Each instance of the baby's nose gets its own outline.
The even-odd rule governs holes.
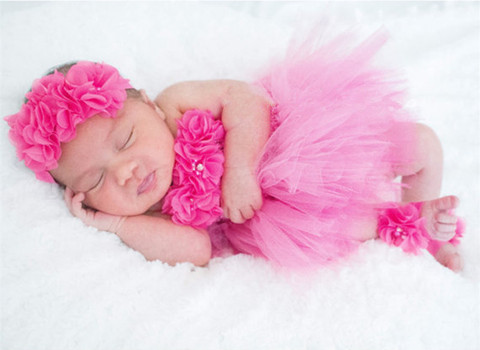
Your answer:
[[[117,165],[116,168],[115,174],[118,185],[123,186],[133,177],[135,176],[135,170],[138,166],[136,162],[134,161],[127,161]]]

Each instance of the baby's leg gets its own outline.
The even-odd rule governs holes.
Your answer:
[[[421,215],[426,218],[426,228],[432,238],[447,241],[455,234],[457,217],[449,213],[458,205],[458,198],[451,196],[439,198],[441,188],[443,161],[443,154],[440,142],[433,130],[423,124],[416,124],[417,138],[411,141],[417,143],[414,148],[416,153],[412,155],[412,162],[398,166],[394,170],[394,177],[402,176],[402,183],[406,185],[402,191],[402,202],[424,202]],[[454,270],[460,270],[463,264],[462,260],[457,252],[457,248],[446,242],[435,254],[435,258],[442,264]],[[354,238],[363,241],[378,237],[376,228],[377,220],[373,219],[359,223]],[[400,148],[405,145],[399,145]]]
[[[426,125],[420,124],[416,124],[416,144],[413,148],[415,152],[411,163],[402,165],[394,169],[395,177],[402,176],[402,183],[406,185],[402,191],[402,202],[425,202],[422,209],[422,216],[427,217],[427,229],[433,238],[440,232],[435,228],[438,228],[448,235],[454,234],[456,219],[454,215],[447,214],[449,211],[454,209],[458,204],[458,198],[451,196],[437,199],[440,195],[443,171],[443,153],[440,141],[434,131]],[[442,264],[454,270],[460,270],[463,264],[462,260],[457,251],[457,248],[449,243],[445,243],[438,251],[434,257]]]
[[[420,215],[425,218],[424,224],[429,236],[436,241],[440,242],[440,248],[435,251],[429,250],[435,257],[438,262],[454,271],[458,271],[462,269],[463,265],[463,261],[455,246],[447,242],[455,236],[457,227],[457,217],[450,212],[458,206],[458,198],[454,196],[447,196],[422,202],[422,207]],[[349,236],[361,242],[373,239],[378,238],[378,233],[377,229],[378,223],[378,218],[370,218],[372,219],[356,223],[354,230]]]
[[[411,140],[417,144],[411,148],[415,150],[411,162],[397,166],[393,169],[395,177],[402,176],[402,183],[406,185],[402,191],[402,202],[416,202],[434,199],[440,195],[443,169],[443,153],[440,141],[432,129],[422,124],[416,124],[416,140]]]

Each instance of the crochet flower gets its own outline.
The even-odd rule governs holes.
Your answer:
[[[61,154],[61,144],[72,140],[76,134],[76,126],[94,115],[99,115],[103,117],[115,117],[117,111],[121,109],[126,98],[126,89],[131,87],[127,80],[121,77],[115,68],[106,64],[99,64],[91,62],[79,62],[70,68],[66,76],[57,71],[33,82],[31,91],[26,94],[27,102],[23,105],[18,113],[5,118],[10,127],[9,134],[10,139],[16,148],[18,158],[24,161],[27,167],[34,171],[38,179],[48,182],[55,182],[48,171],[56,168]]]
[[[220,206],[220,184],[223,173],[223,165],[224,161],[223,148],[224,131],[221,121],[215,119],[211,112],[199,110],[189,110],[177,121],[178,129],[174,149],[176,155],[173,173],[173,185],[165,197],[162,211],[172,216],[172,220],[178,224],[184,224],[199,228],[205,228],[217,220],[222,214],[222,210]]]
[[[384,209],[380,213],[378,223],[378,229],[380,238],[388,244],[394,245],[400,247],[406,252],[417,254],[422,248],[426,248],[430,240],[428,233],[425,228],[424,221],[425,219],[420,215],[421,203],[411,203],[404,206],[396,206]]]

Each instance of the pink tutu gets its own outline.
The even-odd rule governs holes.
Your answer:
[[[408,163],[414,136],[413,123],[401,103],[403,93],[393,72],[376,68],[372,64],[373,57],[386,41],[386,35],[381,31],[353,49],[347,49],[348,40],[338,39],[316,50],[303,48],[272,69],[257,82],[271,97],[277,105],[272,112],[272,132],[259,161],[257,173],[264,197],[264,204],[252,219],[243,224],[235,224],[225,221],[212,225],[209,229],[214,247],[220,250],[229,245],[237,252],[263,257],[284,266],[305,267],[328,263],[353,251],[360,244],[353,237],[360,223],[377,218],[376,206],[398,192],[399,186],[391,180],[392,170],[397,164]]]

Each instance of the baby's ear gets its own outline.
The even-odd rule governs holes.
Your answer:
[[[144,89],[142,89],[140,90],[142,101],[144,102],[155,110],[156,113],[164,120],[165,120],[165,115],[156,103],[155,103],[149,98]]]
[[[141,96],[142,101],[150,105],[152,102],[146,93],[144,89],[140,89],[139,91]]]

